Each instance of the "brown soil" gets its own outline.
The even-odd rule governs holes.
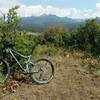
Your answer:
[[[55,69],[56,71],[54,79],[49,83],[48,84],[40,85],[34,83],[28,82],[30,83],[24,82],[19,82],[20,86],[18,86],[14,92],[15,93],[6,93],[6,95],[2,96],[1,95],[1,100],[100,100],[100,77],[97,77],[92,74],[89,74],[89,73],[86,68],[88,67],[89,63],[86,62],[87,58],[83,58],[82,59],[83,55],[77,54],[73,56],[72,54],[67,54],[66,56],[62,56],[52,57],[55,63]],[[91,61],[90,59],[89,61]]]

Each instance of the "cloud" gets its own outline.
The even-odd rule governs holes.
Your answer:
[[[62,9],[50,6],[45,7],[45,8],[40,5],[33,5],[29,6],[21,5],[20,9],[18,11],[19,15],[23,17],[23,16],[27,17],[28,16],[33,16],[31,15],[39,16],[43,14],[48,14],[46,15],[50,14],[55,15],[62,17],[67,16],[67,17],[71,17],[71,16],[75,17],[75,14],[76,16],[78,12],[79,14],[80,10],[78,10],[75,8],[62,8]]]
[[[100,3],[96,3],[96,9],[94,9],[91,15],[94,17],[100,17]]]
[[[43,5],[33,5],[29,6],[21,5],[19,10],[18,11],[19,15],[23,17],[26,17],[34,15],[35,16],[39,16],[43,14],[48,14],[46,15],[50,14],[55,15],[62,17],[66,16],[69,17],[74,16],[75,18],[75,14],[76,16],[79,11],[80,13],[80,10],[78,10],[75,8],[62,8],[62,9],[50,6],[44,7],[41,6]]]
[[[0,0],[0,13],[2,10],[3,13],[7,13],[8,9],[14,7],[16,5],[22,5],[16,0]],[[1,12],[0,15],[1,17]]]
[[[44,9],[45,10],[41,5],[33,5],[29,6],[21,5],[19,10],[18,11],[18,12],[20,16],[24,17],[33,16],[31,15],[39,16],[44,13]]]
[[[100,10],[100,3],[96,3],[96,8]]]
[[[24,5],[18,2],[18,0],[0,0],[0,9],[1,11],[6,13],[8,9],[9,8],[10,8],[16,5],[20,5],[20,9],[18,10],[18,14],[22,17],[35,16],[39,16],[43,14],[51,14],[56,15],[62,17],[78,18],[89,18],[93,17],[92,18],[96,17],[100,17],[100,3],[96,3],[96,5],[95,9],[85,9],[81,10],[83,9],[69,8],[59,8],[48,5],[49,6],[44,7],[41,5],[28,5],[30,6]],[[59,0],[61,1],[63,0]]]
[[[92,13],[93,13],[93,10],[90,9],[86,10],[82,10],[74,8],[59,8],[50,6],[50,5],[46,7],[44,7],[41,5],[33,5],[29,6],[21,5],[20,9],[18,11],[19,15],[23,17],[32,16],[39,16],[43,14],[47,14],[48,15],[49,14],[56,15],[60,17],[64,17],[79,18],[90,18]]]
[[[42,5],[29,5],[31,6],[21,5],[21,6],[18,12],[19,12],[19,15],[23,17],[23,16],[27,16],[25,17],[30,16],[39,16],[43,14],[48,14],[46,15],[51,14],[56,15],[61,17],[65,17],[78,18],[84,18],[82,19],[87,18],[89,18],[100,17],[100,3],[98,3],[97,2],[96,7],[95,9],[84,9],[84,10],[73,8],[59,8],[48,5],[47,7],[43,7]]]
[[[45,10],[45,13],[48,14],[54,14],[61,17],[68,16],[72,16],[70,15],[75,14],[79,11],[77,9],[73,8],[61,8],[63,9],[53,7],[51,6],[47,6]]]
[[[21,4],[16,0],[0,0],[0,8],[8,8],[13,6]]]

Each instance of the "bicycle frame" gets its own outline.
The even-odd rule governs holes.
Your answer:
[[[21,70],[23,74],[28,75],[32,78],[32,80],[36,82],[37,83],[41,84],[45,84],[49,82],[49,81],[53,79],[54,73],[54,67],[51,61],[45,58],[38,59],[34,61],[31,59],[31,55],[27,56],[25,56],[15,50],[14,50],[10,48],[6,48],[3,52],[2,59],[1,59],[0,74],[1,75],[0,78],[1,76],[0,82],[5,82],[9,77],[10,73],[10,69],[9,64],[12,65],[13,65],[13,59],[17,65],[18,63],[18,66]],[[24,59],[22,59],[20,60],[15,56],[18,55]],[[50,71],[47,71],[47,67],[48,67]],[[47,74],[44,73],[48,72],[47,73]],[[34,68],[37,67],[36,69]],[[24,63],[21,63],[22,62]]]
[[[16,62],[19,66],[21,70],[25,73],[30,73],[29,70],[29,69],[28,65],[31,59],[31,55],[27,56],[25,56],[20,53],[9,48],[5,50],[8,52],[9,52]],[[25,61],[26,67],[27,68],[23,68],[23,67],[18,60],[14,54],[14,53],[22,57],[23,58],[27,59],[26,63]]]

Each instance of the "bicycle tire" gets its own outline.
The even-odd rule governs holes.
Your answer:
[[[31,76],[33,81],[35,81],[36,83],[39,83],[39,84],[45,84],[48,83],[49,81],[52,80],[54,76],[55,70],[54,70],[54,66],[53,63],[51,61],[45,58],[42,58],[35,61],[34,63],[34,66],[31,68],[31,72],[32,73]],[[41,80],[36,77],[35,74],[37,74],[40,75],[41,73],[40,71],[42,71],[45,75],[47,78],[46,79],[43,79]],[[45,68],[45,69],[48,69],[50,67],[51,73],[50,74],[49,77],[46,76],[47,74],[44,72],[44,68],[43,67],[47,67],[47,68]],[[44,62],[47,63],[49,66],[42,66],[42,65],[41,66],[38,66],[38,65],[40,62]],[[37,72],[35,72],[35,68],[37,68],[38,70]],[[40,67],[39,69],[37,67]],[[40,63],[43,64],[43,63]],[[41,68],[42,67],[42,68]]]
[[[10,73],[10,69],[9,64],[5,61],[1,61],[0,64],[0,84],[4,83],[9,77]]]

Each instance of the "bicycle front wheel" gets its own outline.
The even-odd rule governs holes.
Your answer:
[[[9,78],[10,70],[9,66],[5,61],[1,61],[0,64],[0,83],[3,83]]]
[[[35,60],[34,67],[31,68],[31,71],[32,75],[31,73],[32,80],[36,82],[37,83],[41,84],[45,84],[49,82],[49,81],[53,79],[54,75],[54,67],[51,61],[47,59],[46,59],[42,58],[44,59],[40,59],[36,61]]]

